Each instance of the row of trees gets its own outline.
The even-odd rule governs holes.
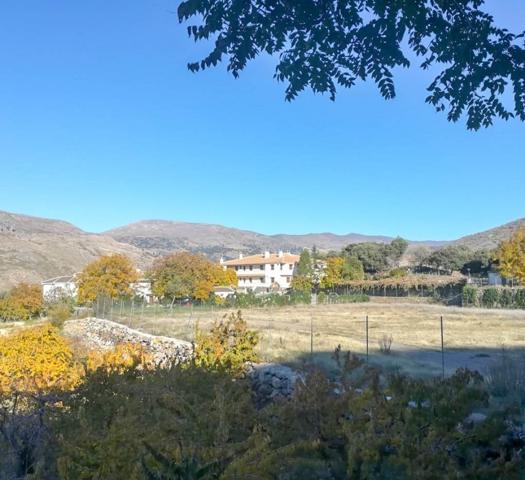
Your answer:
[[[184,252],[180,252],[158,259],[146,273],[146,278],[151,281],[153,295],[168,302],[174,302],[178,299],[189,298],[202,301],[209,299],[215,286],[222,285],[237,285],[237,278],[235,272],[231,270],[226,270],[202,256]],[[123,255],[116,254],[102,257],[86,266],[77,279],[79,303],[86,303],[94,301],[98,297],[118,298],[133,296],[132,284],[139,280],[139,274],[130,260]]]
[[[353,244],[346,247],[339,253],[333,252],[326,255],[320,255],[314,247],[311,256],[307,249],[301,253],[300,259],[297,269],[297,274],[292,283],[292,288],[301,291],[311,291],[313,287],[330,288],[346,282],[363,280],[366,274],[375,274],[386,271],[391,271],[397,267],[401,258],[408,246],[408,242],[401,238],[396,238],[389,244],[369,242]]]

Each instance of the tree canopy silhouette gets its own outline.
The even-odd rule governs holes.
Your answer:
[[[359,81],[374,80],[383,98],[390,99],[396,95],[393,73],[396,67],[409,67],[413,58],[420,59],[420,68],[436,70],[437,74],[429,86],[426,101],[439,112],[446,111],[448,120],[455,122],[465,116],[468,129],[474,130],[491,125],[495,118],[508,119],[515,117],[525,122],[525,32],[515,34],[496,25],[492,16],[481,10],[484,0],[209,0],[186,0],[179,3],[178,14],[181,23],[195,18],[196,23],[188,26],[188,34],[195,40],[212,40],[213,48],[202,60],[187,65],[194,72],[214,66],[225,60],[229,71],[236,77],[258,55],[265,53],[278,58],[274,78],[286,83],[286,100],[290,101],[307,88],[317,93],[327,93],[334,101],[338,87],[350,88]]]

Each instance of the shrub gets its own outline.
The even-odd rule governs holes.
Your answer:
[[[388,275],[386,275],[390,278],[402,278],[407,276],[408,274],[407,270],[403,268],[399,267],[398,267],[389,271]]]
[[[72,350],[66,340],[59,334],[58,330],[50,325],[27,329],[0,339],[0,393],[9,395],[17,392],[36,393],[48,392],[54,389],[67,390],[72,389],[80,383],[83,375],[83,368],[74,358]]]
[[[525,308],[525,288],[521,288],[516,291],[515,296],[515,303],[518,308]]]
[[[522,404],[525,400],[525,357],[511,357],[507,352],[503,351],[502,355],[495,361],[489,365],[487,374],[485,380],[492,394],[497,397],[506,397],[517,400]]]
[[[482,299],[482,304],[484,307],[491,308],[496,307],[499,301],[499,292],[497,288],[491,287],[483,290]]]
[[[463,305],[466,306],[476,306],[478,303],[478,290],[475,286],[469,285],[468,284],[463,287],[462,293],[462,297]]]
[[[47,310],[47,317],[51,324],[55,327],[59,329],[63,327],[64,322],[70,318],[72,313],[72,309],[70,304],[63,302],[59,302],[50,305]]]
[[[122,374],[128,371],[137,369],[141,370],[153,368],[154,366],[152,356],[148,354],[142,345],[130,343],[123,343],[118,345],[113,349],[104,351],[96,350],[89,352],[86,362],[86,367],[88,372],[92,372],[101,370],[109,374]]]
[[[215,323],[209,333],[205,333],[198,329],[196,333],[196,341],[194,362],[198,366],[206,369],[226,371],[234,374],[238,374],[244,371],[246,362],[253,362],[257,361],[257,355],[255,349],[259,341],[259,336],[257,332],[248,329],[247,323],[242,317],[241,311],[229,315],[225,315],[221,321]]]
[[[379,344],[380,352],[384,354],[390,354],[391,352],[391,348],[393,340],[393,339],[392,335],[386,335],[385,333],[379,341]]]
[[[515,291],[512,289],[506,288],[502,288],[499,292],[499,302],[502,307],[506,308],[513,307],[515,303],[514,301]]]

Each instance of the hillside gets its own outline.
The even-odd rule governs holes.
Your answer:
[[[99,234],[87,233],[67,222],[39,218],[0,211],[0,292],[21,281],[38,282],[45,278],[76,272],[90,261],[103,254],[120,253],[127,255],[141,268],[147,267],[154,258],[174,251],[185,250],[203,254],[216,261],[219,257],[234,258],[240,253],[251,254],[267,250],[276,251],[280,249],[295,252],[314,245],[322,251],[338,250],[351,243],[371,241],[376,242],[390,242],[393,237],[355,234],[339,235],[327,233],[296,235],[269,235],[217,225],[155,220],[137,222]],[[502,239],[508,238],[515,229],[525,225],[525,218],[496,228],[458,239],[454,243],[465,245],[475,249],[495,248]],[[449,242],[428,241],[424,242],[410,242],[408,257],[417,246],[438,247]]]
[[[488,230],[463,237],[453,242],[456,244],[468,246],[470,248],[476,250],[484,249],[488,250],[497,248],[500,242],[509,238],[516,229],[521,228],[525,228],[525,217],[506,224]]]
[[[211,258],[217,259],[221,256],[228,257],[236,257],[240,251],[246,254],[252,254],[267,250],[275,251],[279,249],[294,252],[298,252],[305,248],[310,248],[314,245],[321,250],[339,250],[350,243],[365,242],[390,242],[393,237],[355,234],[339,235],[331,233],[319,233],[299,235],[289,235],[285,234],[269,235],[217,225],[157,220],[148,220],[134,223],[108,231],[103,233],[121,242],[128,243],[148,251],[154,255],[163,255],[171,251],[183,249],[205,254]]]
[[[148,263],[149,255],[132,245],[120,243],[108,236],[87,233],[66,222],[39,218],[0,211],[0,292],[21,281],[38,282],[46,278],[60,275],[73,273],[79,270],[90,261],[101,255],[109,253],[121,253],[130,257],[140,266],[144,266]]]

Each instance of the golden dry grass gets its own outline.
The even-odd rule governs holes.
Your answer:
[[[376,301],[355,304],[302,306],[246,309],[242,312],[250,327],[261,333],[260,353],[263,360],[293,362],[309,359],[311,346],[311,325],[313,333],[313,347],[316,361],[329,364],[331,353],[338,344],[345,350],[363,354],[366,350],[365,335],[365,316],[369,316],[369,347],[372,360],[384,365],[397,366],[412,373],[435,373],[440,370],[440,315],[444,317],[445,345],[449,370],[465,364],[476,369],[481,358],[495,356],[503,347],[510,350],[525,349],[525,311],[471,309],[400,301],[385,303]],[[189,309],[180,311],[169,317],[145,315],[141,318],[121,319],[125,324],[148,332],[192,340],[195,326],[206,329],[228,312],[224,310],[218,310],[205,312]],[[379,355],[378,341],[384,335],[393,335],[392,355]]]

